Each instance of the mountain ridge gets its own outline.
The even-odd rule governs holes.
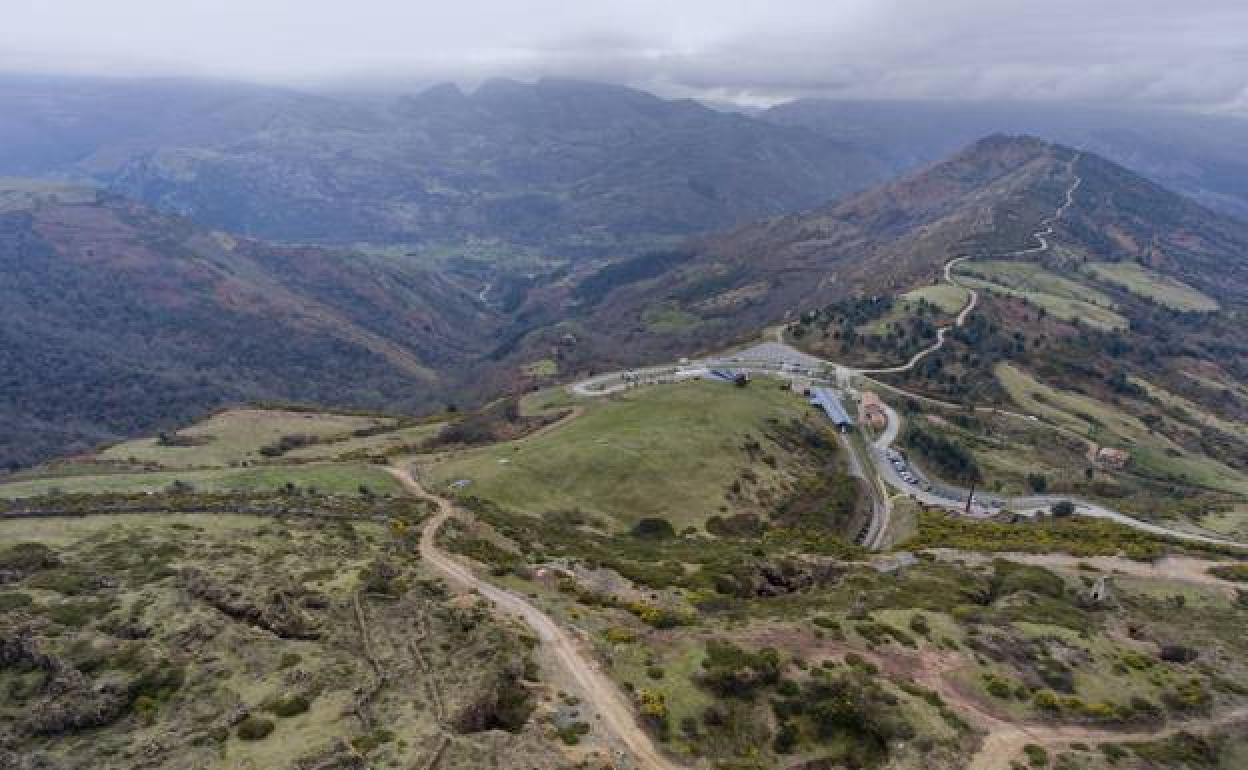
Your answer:
[[[541,248],[562,256],[601,255],[653,241],[726,227],[764,215],[804,207],[883,179],[883,168],[851,146],[804,128],[783,126],[711,110],[691,100],[665,100],[643,91],[585,81],[545,79],[532,84],[491,79],[470,93],[440,85],[417,94],[374,96],[314,94],[231,84],[157,83],[147,93],[143,82],[55,82],[0,79],[0,174],[80,176],[165,211],[187,215],[204,225],[273,240],[349,244],[354,242],[428,244],[479,238]]]
[[[1030,234],[1060,203],[1070,178],[1067,166],[1077,155],[1091,176],[1079,193],[1089,206],[1076,208],[1057,225],[1058,239],[1078,244],[1084,259],[1141,260],[1236,304],[1244,300],[1242,245],[1248,248],[1248,225],[1208,210],[1108,161],[1033,137],[995,135],[979,141],[950,158],[869,191],[799,213],[765,219],[718,235],[697,239],[663,257],[642,257],[604,270],[623,276],[619,282],[569,313],[586,336],[610,337],[611,343],[586,343],[596,351],[583,357],[586,362],[605,355],[614,364],[640,363],[648,356],[665,357],[729,344],[759,328],[853,295],[893,295],[939,280],[944,263],[956,256],[1000,254],[1034,245]],[[684,323],[657,331],[645,319],[659,310],[680,315]],[[664,261],[662,269],[630,276],[630,266]]]

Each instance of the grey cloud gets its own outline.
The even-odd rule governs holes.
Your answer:
[[[1069,99],[1148,103],[1242,112],[1248,104],[1248,4],[1235,0],[1180,3],[1156,0],[939,0],[628,0],[572,3],[560,0],[459,0],[453,3],[401,0],[218,0],[213,3],[170,3],[165,0],[44,0],[8,10],[0,36],[0,68],[114,74],[192,74],[299,83],[387,78],[472,81],[495,75],[529,78],[552,75],[609,80],[681,95],[710,96],[762,103],[796,96]]]

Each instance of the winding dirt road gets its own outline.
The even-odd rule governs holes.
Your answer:
[[[572,636],[541,610],[522,597],[479,578],[466,567],[437,546],[437,535],[443,524],[455,514],[450,500],[427,492],[406,469],[388,466],[387,471],[413,496],[433,502],[439,510],[423,528],[419,548],[423,562],[459,588],[477,591],[505,613],[520,617],[537,635],[543,645],[554,657],[561,669],[575,680],[584,699],[600,716],[599,723],[617,743],[627,748],[640,768],[647,770],[680,770],[681,766],[670,761],[660,753],[648,735],[635,721],[632,708],[613,683],[581,649]]]
[[[433,502],[438,511],[423,528],[419,549],[424,563],[461,589],[478,591],[501,611],[518,617],[534,630],[555,661],[577,684],[585,701],[599,714],[599,725],[609,734],[609,743],[625,747],[643,770],[683,770],[661,753],[634,718],[632,708],[611,681],[584,652],[572,636],[546,614],[524,598],[481,579],[437,546],[437,536],[443,524],[455,514],[452,502],[425,490],[406,469],[389,466],[386,470],[413,496]],[[934,690],[987,735],[968,766],[969,770],[1007,770],[1028,743],[1052,749],[1066,748],[1072,743],[1148,741],[1167,737],[1181,730],[1201,732],[1248,719],[1248,709],[1240,709],[1214,718],[1177,723],[1155,732],[1128,732],[1073,726],[1013,723],[994,716],[969,699],[944,677],[948,662],[928,662],[912,673],[921,684]],[[1225,583],[1205,572],[1209,563],[1173,557],[1153,567],[1112,559],[1078,559],[1050,555],[1010,554],[1011,558],[1053,566],[1060,559],[1065,567],[1087,562],[1101,569],[1168,577],[1209,584]],[[952,558],[971,556],[950,551],[941,556]]]

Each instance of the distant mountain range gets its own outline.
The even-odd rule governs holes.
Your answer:
[[[569,80],[489,81],[469,93],[447,84],[411,94],[377,95],[312,93],[269,87],[190,80],[104,80],[0,76],[0,175],[77,178],[211,227],[263,238],[295,242],[395,244],[462,249],[473,240],[563,258],[618,257],[662,243],[824,203],[948,156],[964,145],[992,133],[1031,134],[1103,155],[1215,209],[1248,217],[1248,122],[1186,113],[1136,111],[1075,104],[800,101],[749,114],[713,109],[689,100],[668,100],[620,86]]]
[[[852,145],[892,171],[901,173],[944,158],[971,142],[994,133],[1033,135],[1099,154],[1218,211],[1248,219],[1248,119],[1141,108],[1118,108],[1081,103],[912,101],[852,101],[809,99],[786,103],[755,114],[761,119],[785,125],[813,129],[828,137]]]
[[[787,127],[616,86],[548,79],[532,85],[495,79],[466,94],[450,84],[396,97],[332,96],[250,86],[178,81],[97,81],[9,78],[0,80],[0,174],[23,176],[60,175],[94,180],[111,190],[209,226],[264,238],[301,242],[430,244],[487,239],[546,250],[558,256],[600,255],[812,205],[883,180],[888,170],[852,147],[805,128]]]

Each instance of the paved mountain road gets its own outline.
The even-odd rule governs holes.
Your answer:
[[[978,303],[978,292],[972,288],[959,283],[952,273],[956,265],[974,259],[969,254],[948,260],[943,267],[943,275],[946,283],[965,289],[969,292],[967,301],[956,317],[953,325],[937,329],[937,339],[931,346],[917,352],[904,364],[892,367],[861,369],[849,369],[860,374],[875,374],[898,373],[911,370],[925,358],[943,348],[949,329],[962,327]],[[1031,234],[1038,242],[1037,246],[1006,253],[1000,256],[1009,258],[1047,251],[1050,245],[1048,239],[1054,234],[1053,225],[1074,204],[1074,195],[1082,182],[1081,177],[1074,173],[1074,166],[1080,156],[1076,155],[1068,164],[1068,170],[1074,177],[1073,181],[1066,191],[1063,202],[1058,206],[1053,215],[1041,221],[1041,228]]]

